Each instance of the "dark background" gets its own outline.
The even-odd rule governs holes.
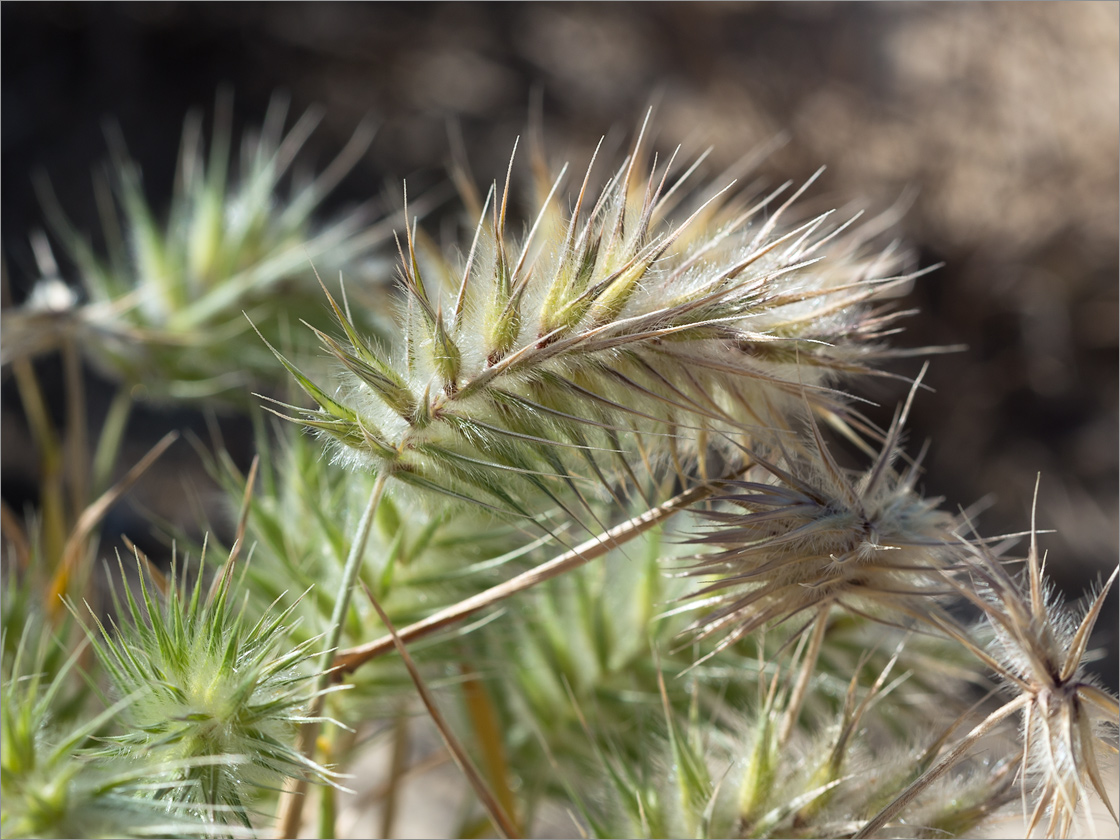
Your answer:
[[[0,11],[2,46],[2,238],[11,295],[18,303],[34,276],[27,234],[42,223],[30,173],[44,170],[79,228],[97,228],[90,174],[107,156],[102,122],[116,119],[158,207],[167,200],[184,114],[194,107],[210,114],[219,84],[234,90],[236,125],[257,125],[274,91],[290,93],[293,114],[320,103],[328,115],[308,147],[321,165],[339,151],[363,116],[371,113],[381,125],[372,149],[332,201],[340,205],[399,190],[399,182],[437,184],[449,158],[448,121],[460,126],[473,170],[482,183],[502,175],[514,137],[524,133],[534,92],[542,98],[547,147],[580,169],[603,132],[630,129],[655,100],[661,149],[682,140],[714,145],[713,161],[726,165],[785,131],[789,141],[764,164],[773,181],[804,178],[822,164],[829,166],[813,200],[884,210],[910,189],[917,193],[900,229],[923,265],[946,264],[918,283],[904,304],[921,308],[897,342],[905,346],[966,343],[968,352],[936,357],[911,421],[911,448],[932,439],[925,488],[955,508],[994,492],[997,502],[980,520],[985,534],[1026,528],[1036,473],[1042,474],[1038,525],[1059,531],[1043,538],[1051,575],[1073,598],[1116,565],[1118,537],[1118,157],[1120,5],[1113,3],[965,3],[303,4],[4,4]],[[2,410],[4,498],[18,509],[34,495],[35,463],[7,376]],[[139,414],[130,428],[139,452],[186,415]],[[1116,687],[1116,593],[1097,630],[1099,643],[1110,648],[1101,673]],[[903,388],[871,384],[864,393],[892,409]],[[176,487],[168,484],[165,514],[174,519]],[[104,398],[92,395],[91,416],[103,411]],[[913,375],[917,360],[895,369]]]

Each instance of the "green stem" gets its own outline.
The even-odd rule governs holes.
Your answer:
[[[317,705],[321,709],[323,700],[321,692],[330,686],[331,680],[330,671],[341,636],[345,616],[349,608],[351,594],[361,566],[369,533],[387,482],[388,472],[382,472],[377,478],[361,520],[344,567],[342,580],[330,621],[330,628],[326,646],[320,666],[320,673],[315,688],[320,693]]]
[[[307,717],[318,718],[322,714],[326,691],[332,680],[332,663],[341,637],[344,620],[349,607],[352,590],[360,568],[371,527],[387,482],[388,473],[382,472],[377,479],[359,524],[344,567],[342,579],[332,614],[324,651],[319,666],[319,673]],[[281,796],[276,836],[283,838],[296,837],[299,829],[308,783],[306,778],[298,779],[290,778]],[[298,734],[296,747],[305,757],[312,758],[321,727],[320,721],[312,720],[302,726]]]
[[[88,435],[86,401],[80,354],[75,341],[71,338],[63,342],[62,353],[67,401],[67,419],[66,423],[67,455],[66,461],[69,466],[70,480],[71,509],[75,517],[80,516],[90,502],[89,487],[89,473],[90,457]]]
[[[128,423],[133,405],[133,401],[129,389],[121,388],[114,397],[101,430],[93,462],[91,497],[97,498],[111,485],[112,473]]]
[[[319,792],[319,823],[317,836],[322,840],[333,840],[336,836],[337,799],[335,790],[331,786],[327,785],[321,788]]]

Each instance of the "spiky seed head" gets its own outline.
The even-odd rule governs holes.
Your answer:
[[[703,514],[711,524],[694,542],[719,548],[697,556],[688,574],[715,578],[691,596],[710,610],[697,619],[694,629],[702,636],[727,631],[726,645],[765,626],[834,606],[893,621],[915,609],[921,600],[946,589],[941,576],[955,549],[955,518],[937,508],[940,500],[923,498],[915,486],[920,473],[920,459],[899,470],[896,465],[908,404],[898,413],[872,466],[858,475],[842,468],[832,456],[815,422],[810,420],[812,443],[802,445],[797,439],[776,439],[772,461],[755,453],[757,480],[728,482],[729,492],[715,499],[725,507]]]
[[[1120,571],[1116,569],[1080,618],[1067,608],[1046,578],[1033,526],[1026,566],[1019,575],[1012,575],[990,549],[980,543],[968,546],[968,577],[956,581],[961,592],[981,608],[993,639],[987,649],[979,651],[1021,705],[1024,751],[1022,770],[1024,793],[1032,792],[1033,808],[1028,824],[1028,837],[1046,817],[1046,837],[1068,837],[1079,812],[1096,792],[1116,822],[1118,816],[1102,776],[1101,756],[1115,752],[1120,705],[1084,668],[1090,637],[1109,589]]]
[[[286,102],[277,96],[258,135],[247,133],[239,162],[231,161],[231,101],[221,97],[207,160],[198,116],[186,120],[174,194],[166,215],[146,199],[140,168],[129,157],[117,132],[110,135],[112,190],[104,183],[106,255],[101,253],[70,223],[47,184],[42,185],[45,214],[60,247],[76,268],[80,298],[59,296],[58,268],[45,235],[33,239],[40,275],[39,291],[25,306],[4,312],[3,362],[53,349],[75,339],[93,363],[112,379],[145,386],[150,396],[182,399],[229,392],[233,385],[276,381],[274,361],[250,332],[246,312],[275,338],[290,313],[315,318],[318,289],[309,261],[328,275],[343,269],[365,281],[369,273],[357,263],[384,239],[385,231],[369,225],[369,213],[359,208],[324,224],[312,220],[323,199],[358,160],[372,139],[372,125],[362,125],[334,163],[316,179],[292,179],[291,189],[285,189],[291,167],[321,116],[309,111],[285,134]],[[44,292],[53,292],[45,309]]]
[[[520,242],[507,232],[508,180],[500,202],[489,194],[463,269],[456,270],[409,227],[399,249],[405,299],[400,308],[398,340],[387,350],[364,339],[332,300],[347,341],[324,341],[325,348],[342,362],[335,388],[318,385],[287,364],[316,405],[311,411],[289,406],[287,415],[333,440],[340,457],[355,465],[390,473],[404,482],[527,515],[533,506],[518,503],[535,494],[562,508],[591,485],[624,471],[621,461],[684,459],[696,451],[695,439],[714,431],[741,438],[756,425],[782,428],[804,398],[827,411],[843,403],[826,385],[836,378],[860,370],[881,351],[876,335],[886,321],[870,302],[895,294],[903,280],[887,274],[898,262],[893,256],[876,266],[866,251],[847,240],[855,234],[820,217],[799,227],[778,229],[786,203],[764,223],[757,220],[777,194],[750,205],[726,191],[684,202],[690,171],[670,185],[670,165],[652,164],[648,178],[640,177],[644,150],[639,144],[593,201],[587,176],[570,213],[556,196],[562,181],[556,180],[529,233]],[[355,365],[356,358],[381,372],[395,370],[391,384]],[[834,250],[843,255],[826,270],[817,264]],[[458,277],[457,287],[437,288],[444,277]]]
[[[905,787],[915,773],[913,753],[895,746],[886,752],[868,732],[881,722],[873,720],[885,695],[900,683],[879,678],[871,687],[860,687],[853,678],[840,711],[817,719],[811,730],[797,731],[783,742],[778,724],[792,698],[792,681],[783,682],[779,671],[772,676],[758,675],[766,684],[757,703],[723,708],[719,723],[685,712],[666,710],[664,735],[654,739],[637,762],[607,753],[601,757],[604,767],[597,773],[583,773],[573,788],[592,837],[843,837],[852,835],[869,815]],[[1008,779],[1006,768],[967,768],[947,779],[939,791],[915,803],[904,823],[890,826],[888,836],[922,837],[973,836],[985,818],[1007,801]]]
[[[175,787],[179,776],[190,768],[182,762],[165,762],[164,757],[142,753],[125,757],[106,747],[103,737],[135,699],[132,695],[99,710],[94,707],[100,698],[73,680],[81,650],[65,651],[61,638],[46,630],[44,623],[32,619],[13,637],[5,627],[2,685],[0,695],[0,837],[92,837],[245,836],[237,827],[216,832],[210,815],[160,796]]]
[[[294,645],[287,643],[285,624],[292,610],[272,611],[253,624],[231,601],[232,571],[227,567],[207,595],[201,573],[188,588],[184,573],[173,574],[167,592],[160,594],[142,577],[139,603],[128,588],[116,611],[126,618],[111,632],[95,617],[98,632],[88,631],[96,651],[118,694],[131,700],[119,713],[125,731],[108,739],[123,755],[144,756],[150,761],[186,765],[169,786],[172,800],[198,807],[201,814],[215,814],[219,820],[248,822],[246,806],[256,787],[275,786],[287,776],[328,778],[327,772],[293,748],[296,725],[305,721],[302,712],[309,700],[315,675],[302,665],[313,655],[310,641]]]

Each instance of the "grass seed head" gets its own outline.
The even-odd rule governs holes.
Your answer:
[[[40,184],[47,220],[67,259],[74,264],[81,294],[59,295],[65,286],[45,235],[33,238],[41,278],[27,305],[4,313],[3,363],[77,341],[82,351],[110,378],[132,385],[142,384],[151,396],[180,399],[230,393],[232,386],[277,382],[274,360],[251,333],[246,312],[277,341],[289,320],[321,311],[312,263],[328,276],[345,268],[352,278],[368,279],[368,270],[359,263],[385,238],[385,229],[371,225],[367,209],[353,210],[325,224],[312,219],[322,201],[365,152],[372,138],[372,126],[363,124],[337,159],[324,172],[311,179],[290,170],[322,115],[309,111],[285,134],[286,100],[276,97],[258,134],[246,133],[239,156],[232,155],[231,99],[220,96],[208,155],[204,154],[201,120],[195,115],[186,121],[173,194],[165,221],[146,195],[141,172],[116,131],[109,135],[112,157],[109,182],[97,181],[107,252],[103,256],[67,218],[46,182]]]
[[[284,777],[313,776],[325,781],[330,774],[294,749],[295,727],[304,720],[303,711],[309,701],[315,676],[303,665],[313,654],[309,641],[292,646],[285,631],[292,610],[272,611],[253,624],[232,602],[232,570],[226,567],[207,595],[199,573],[193,586],[187,586],[184,573],[173,575],[165,593],[154,592],[142,574],[140,602],[126,587],[124,604],[117,602],[117,613],[124,617],[112,633],[97,618],[97,631],[88,634],[117,694],[131,700],[118,714],[124,731],[108,739],[120,754],[184,767],[167,786],[173,800],[196,807],[201,815],[214,815],[219,821],[248,823],[246,806],[255,788],[276,786]]]
[[[61,637],[51,633],[43,622],[29,621],[14,638],[5,627],[3,645],[5,654],[0,699],[0,837],[122,837],[215,836],[214,823],[202,809],[192,809],[160,795],[175,787],[177,778],[190,769],[184,762],[168,762],[158,755],[120,756],[103,740],[136,698],[129,695],[99,712],[93,708],[99,698],[85,686],[74,691],[81,648],[67,652]],[[241,830],[222,830],[219,836],[242,836]],[[12,606],[5,591],[5,607]]]
[[[1013,576],[985,545],[971,545],[967,574],[958,584],[964,594],[981,608],[993,640],[983,654],[1010,692],[1023,703],[1021,715],[1024,750],[1022,769],[1024,795],[1031,790],[1034,804],[1028,823],[1031,832],[1044,823],[1047,837],[1068,837],[1078,815],[1095,791],[1116,821],[1116,810],[1102,777],[1102,755],[1116,753],[1116,733],[1120,706],[1117,699],[1101,688],[1085,668],[1089,639],[1108,591],[1118,574],[1115,570],[1080,618],[1064,605],[1044,575],[1044,562],[1039,553],[1034,528],[1025,570]]]
[[[776,670],[758,671],[759,695],[756,702],[725,706],[717,718],[708,719],[692,710],[666,709],[660,730],[646,733],[647,745],[637,761],[608,748],[601,754],[601,771],[583,774],[575,786],[576,800],[593,837],[843,837],[852,835],[867,818],[908,784],[916,772],[914,753],[895,744],[887,751],[875,740],[884,721],[878,719],[885,696],[905,683],[903,678],[888,679],[890,664],[869,687],[852,678],[837,710],[817,716],[814,725],[783,739],[780,724],[795,693],[793,674]],[[992,811],[1007,802],[1008,771],[968,767],[948,778],[936,794],[916,802],[905,823],[892,825],[888,837],[944,837],[946,829],[968,837]]]
[[[955,518],[937,509],[940,499],[924,499],[915,487],[921,470],[917,460],[899,469],[900,439],[909,403],[897,415],[872,466],[857,475],[837,464],[812,420],[812,443],[802,445],[795,439],[777,438],[771,460],[755,455],[757,480],[728,482],[730,492],[716,499],[725,507],[704,514],[711,526],[694,541],[719,549],[699,556],[688,574],[716,577],[692,596],[713,609],[698,619],[694,628],[703,636],[727,631],[729,643],[762,627],[837,605],[857,613],[896,619],[945,587],[941,574],[954,549]]]
[[[621,461],[661,464],[696,454],[698,441],[749,434],[758,426],[783,428],[804,399],[830,411],[844,402],[828,385],[841,376],[863,371],[881,349],[878,338],[887,317],[872,304],[897,292],[904,280],[890,275],[899,258],[875,259],[858,232],[820,217],[798,226],[783,226],[791,200],[775,210],[776,194],[750,204],[726,190],[690,193],[691,168],[674,182],[673,162],[648,164],[641,142],[594,196],[590,169],[570,212],[558,197],[562,177],[553,184],[528,233],[519,239],[508,231],[509,178],[500,196],[490,190],[464,264],[459,269],[410,226],[399,243],[403,301],[399,308],[397,340],[386,348],[366,339],[332,299],[345,340],[321,336],[325,349],[341,362],[334,388],[317,384],[284,360],[316,405],[310,410],[288,407],[290,416],[334,441],[339,456],[355,465],[387,472],[404,482],[528,516],[533,495],[557,506],[626,470]]]

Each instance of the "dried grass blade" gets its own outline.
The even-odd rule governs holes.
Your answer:
[[[587,563],[622,545],[688,506],[710,496],[731,474],[680,493],[663,504],[619,525],[532,569],[400,630],[398,635],[402,641],[411,641],[444,628],[504,599]],[[393,649],[395,643],[392,637],[386,636],[369,643],[341,651],[334,661],[334,672],[339,675],[351,672],[367,661],[378,657]]]
[[[367,597],[387,629],[395,647],[400,654],[412,680],[428,712],[438,729],[443,740],[459,767],[470,783],[501,835],[506,838],[519,837],[520,833],[483,779],[459,740],[447,724],[409,653],[391,621],[365,582],[360,580]]]
[[[60,566],[53,578],[48,593],[47,607],[53,616],[59,611],[60,598],[66,591],[72,574],[79,562],[90,535],[111,507],[141,476],[179,436],[176,430],[166,435],[118,482],[87,507],[79,517],[65,545]]]
[[[19,568],[26,569],[30,566],[31,551],[30,544],[25,531],[15,514],[6,502],[0,500],[0,529],[10,542],[14,550]]]

